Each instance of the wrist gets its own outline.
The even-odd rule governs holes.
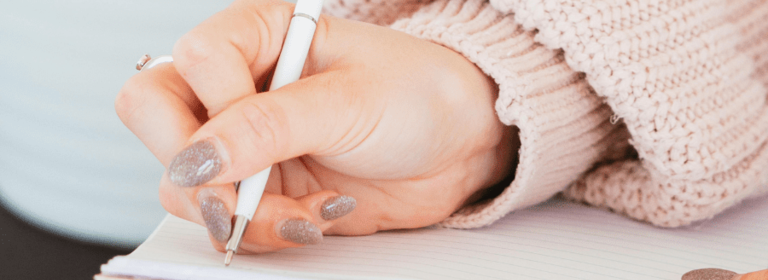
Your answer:
[[[508,133],[519,136],[505,138],[508,146],[498,146],[499,161],[483,173],[489,175],[466,201],[477,203],[464,207],[439,224],[454,228],[471,228],[485,226],[512,211],[542,202],[566,188],[604,156],[607,145],[626,145],[627,138],[622,127],[612,125],[607,121],[612,113],[609,106],[593,93],[583,75],[568,68],[561,51],[549,49],[535,42],[533,31],[527,31],[515,22],[514,15],[497,11],[485,0],[445,0],[435,2],[415,13],[412,17],[394,22],[392,28],[452,49],[473,63],[498,84],[498,98],[494,101],[497,121],[518,127],[519,133]],[[502,177],[513,183],[494,186],[493,182],[502,182]],[[505,153],[504,148],[516,150],[520,153]],[[495,196],[492,200],[477,202],[484,197]]]

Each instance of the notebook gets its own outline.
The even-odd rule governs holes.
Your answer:
[[[352,237],[326,236],[322,244],[257,255],[237,255],[229,268],[223,265],[224,254],[213,249],[209,242],[205,228],[169,215],[143,244],[128,256],[117,256],[101,267],[101,273],[95,279],[109,279],[113,276],[159,279],[587,279],[679,279],[685,272],[695,269],[713,267],[744,273],[768,268],[768,197],[746,201],[712,219],[688,227],[673,229],[658,228],[602,210],[555,198],[539,205],[512,213],[488,227],[471,230],[431,228],[382,232],[368,236]]]

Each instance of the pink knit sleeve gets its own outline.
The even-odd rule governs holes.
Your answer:
[[[523,30],[514,20],[514,15],[500,13],[484,0],[439,0],[423,7],[409,17],[398,20],[390,27],[447,47],[463,55],[496,81],[499,86],[499,94],[496,104],[496,111],[501,122],[518,128],[521,147],[518,156],[518,162],[512,182],[497,197],[463,208],[442,222],[442,226],[458,228],[472,228],[490,224],[511,211],[542,202],[563,190],[598,162],[625,155],[629,136],[624,125],[610,123],[611,111],[594,93],[581,74],[572,70],[565,63],[562,51],[549,49],[534,41],[535,32]]]
[[[324,3],[324,13],[337,17],[360,21],[381,25],[389,25],[397,19],[408,16],[424,5],[428,4],[432,0],[326,0]]]
[[[550,48],[564,50],[565,60],[573,69],[585,73],[586,79],[627,127],[639,158],[603,163],[585,175],[565,192],[566,197],[608,209],[658,226],[675,227],[710,218],[745,199],[762,196],[768,193],[768,22],[768,1],[734,0],[640,1],[582,0],[575,1],[525,0],[490,0],[491,5],[501,12],[515,13],[515,20],[527,30],[537,30],[536,40]]]

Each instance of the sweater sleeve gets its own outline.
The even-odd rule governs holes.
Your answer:
[[[768,80],[768,2],[745,0],[639,1],[615,1],[593,0],[568,1],[522,0],[490,0],[491,4],[499,11],[515,15],[515,20],[527,30],[537,30],[536,40],[550,48],[564,50],[566,62],[575,70],[584,72],[589,83],[626,125],[639,158],[601,164],[593,171],[586,174],[564,193],[567,197],[612,210],[659,226],[674,227],[709,218],[747,198],[768,194],[768,105],[766,101]]]
[[[432,0],[326,0],[324,3],[324,12],[332,16],[354,20],[366,22],[378,25],[388,25],[400,18],[407,17],[424,5],[428,4]]]
[[[477,0],[438,0],[422,7],[411,15],[392,24],[392,28],[441,45],[460,53],[495,80],[500,89],[495,108],[500,121],[519,129],[520,151],[513,181],[496,197],[461,209],[442,222],[442,226],[457,228],[471,228],[487,225],[497,220],[509,212],[541,202],[563,190],[598,162],[608,161],[617,156],[623,156],[628,146],[628,133],[624,125],[610,122],[612,111],[593,91],[584,78],[583,74],[572,70],[565,62],[562,51],[549,49],[534,41],[535,32],[525,30],[516,23],[512,14],[502,14],[485,1]]]

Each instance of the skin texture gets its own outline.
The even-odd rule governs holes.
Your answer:
[[[124,85],[116,101],[116,109],[121,119],[166,167],[187,147],[199,141],[209,141],[220,161],[218,174],[198,186],[184,187],[172,182],[167,171],[160,183],[160,200],[170,213],[202,225],[206,224],[197,195],[200,191],[214,192],[231,215],[236,207],[236,195],[233,183],[274,164],[265,193],[244,237],[239,253],[265,252],[303,245],[282,238],[281,221],[302,219],[315,225],[326,235],[365,235],[381,230],[422,227],[439,222],[486,189],[508,176],[514,165],[513,131],[499,122],[493,108],[497,93],[496,84],[464,57],[446,48],[387,28],[325,16],[321,17],[301,80],[275,91],[264,92],[279,53],[294,5],[280,1],[235,1],[232,6],[208,19],[180,39],[174,47],[174,63],[161,65],[135,75]],[[339,195],[349,196],[357,201],[354,210],[329,220],[323,219],[322,203]],[[221,251],[224,244],[212,236],[210,241]]]
[[[741,275],[739,275],[735,276],[732,280],[763,280],[768,279],[768,270],[759,270],[761,271],[757,271]]]

